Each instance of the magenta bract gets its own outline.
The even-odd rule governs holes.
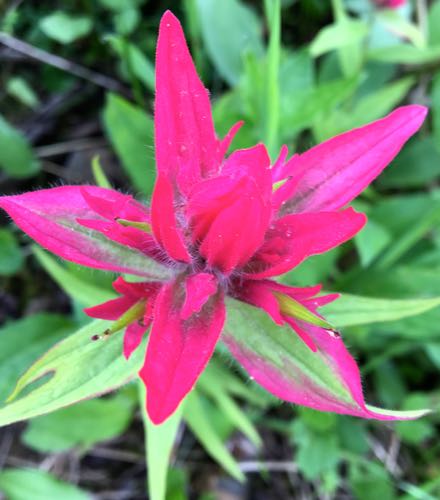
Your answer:
[[[315,408],[366,417],[387,418],[366,408],[363,398],[358,368],[339,337],[335,343],[330,331],[297,318],[284,307],[280,297],[288,297],[316,315],[318,308],[337,296],[316,297],[320,287],[294,288],[275,283],[271,278],[291,270],[309,256],[328,251],[353,237],[365,225],[366,217],[346,206],[389,164],[409,137],[419,129],[427,112],[425,108],[415,105],[399,108],[381,120],[331,139],[302,154],[287,159],[287,148],[283,147],[279,158],[273,165],[263,144],[224,156],[241,123],[235,125],[222,141],[215,133],[208,94],[197,74],[178,21],[171,12],[165,12],[160,25],[156,65],[155,131],[157,174],[151,209],[116,191],[89,186],[67,186],[0,198],[0,204],[23,230],[44,247],[65,259],[87,266],[145,277],[143,283],[129,283],[118,277],[113,286],[121,297],[85,311],[92,317],[121,321],[125,325],[124,353],[127,358],[140,345],[143,335],[152,326],[144,365],[139,374],[147,388],[147,409],[152,422],[159,424],[171,414],[194,385],[210,358],[223,330],[226,316],[225,299],[227,295],[265,311],[276,324],[289,326],[313,352],[327,362],[355,402],[344,405],[303,377],[288,384],[260,358],[235,343],[228,333],[224,338],[232,354],[257,381],[280,398]]]

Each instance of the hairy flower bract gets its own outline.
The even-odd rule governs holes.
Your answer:
[[[227,154],[234,136],[242,124],[233,125],[226,137],[220,140],[215,133],[208,94],[196,72],[179,23],[172,13],[166,11],[160,24],[156,64],[155,135],[157,177],[150,208],[128,195],[95,186],[65,186],[0,198],[0,204],[26,233],[44,247],[65,259],[87,266],[140,277],[143,281],[131,282],[119,276],[113,284],[118,297],[103,304],[86,309],[87,315],[116,322],[103,335],[111,334],[124,328],[124,353],[127,358],[139,347],[146,332],[150,331],[145,361],[139,375],[147,388],[147,409],[152,422],[159,424],[172,414],[195,383],[208,362],[223,331],[228,312],[224,302],[227,296],[264,310],[276,325],[289,325],[292,335],[298,335],[313,353],[325,353],[328,365],[350,394],[350,402],[340,400],[324,387],[317,388],[299,373],[297,385],[288,385],[262,358],[253,356],[227,336],[223,338],[230,351],[259,384],[285,400],[319,409],[369,418],[395,418],[365,406],[357,365],[344,346],[342,339],[318,313],[319,307],[337,298],[336,294],[319,296],[320,287],[296,288],[281,284],[273,279],[294,268],[310,256],[328,251],[352,238],[365,225],[366,217],[347,206],[393,159],[407,139],[420,128],[427,110],[417,105],[401,107],[382,119],[331,139],[303,153],[288,157],[287,147],[283,147],[277,160],[272,162],[263,143]]]

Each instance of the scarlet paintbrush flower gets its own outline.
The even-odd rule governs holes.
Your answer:
[[[357,366],[338,335],[317,313],[317,308],[334,299],[335,295],[316,297],[321,287],[295,288],[276,283],[273,278],[292,269],[309,256],[328,251],[353,237],[365,225],[365,216],[345,207],[370,183],[397,154],[407,139],[419,129],[426,114],[426,108],[415,105],[400,108],[381,120],[338,136],[287,160],[287,148],[283,148],[277,161],[272,165],[265,146],[261,144],[225,156],[234,135],[242,124],[236,124],[222,141],[218,139],[214,130],[208,93],[197,75],[178,20],[168,11],[160,23],[156,65],[155,131],[157,177],[150,209],[128,196],[112,190],[90,186],[66,186],[0,198],[0,204],[26,233],[47,249],[68,260],[91,267],[140,276],[145,282],[130,283],[119,277],[113,284],[120,297],[85,311],[91,316],[116,321],[104,336],[125,327],[124,353],[127,358],[139,346],[146,331],[151,327],[145,362],[139,374],[147,387],[147,410],[153,422],[160,423],[171,414],[194,385],[210,358],[223,330],[226,314],[225,299],[227,295],[264,310],[277,325],[288,325],[316,355],[324,354],[327,365],[341,380],[346,396],[338,398],[325,388],[307,383],[307,373],[298,375],[297,385],[288,385],[273,372],[264,359],[253,355],[227,335],[223,338],[231,352],[258,383],[285,400],[324,410],[370,418],[395,418],[385,413],[378,413],[365,405]]]

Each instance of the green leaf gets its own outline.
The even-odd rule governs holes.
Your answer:
[[[376,13],[376,19],[383,23],[386,28],[393,33],[398,34],[401,38],[409,40],[415,46],[419,48],[424,48],[426,45],[426,41],[422,32],[417,26],[408,21],[397,11],[390,9],[385,9]]]
[[[375,264],[378,269],[385,269],[390,267],[396,262],[424,236],[429,231],[436,227],[440,222],[440,205],[438,199],[422,216],[421,218],[408,227],[406,229],[399,237],[394,240]]]
[[[283,52],[281,59],[279,74],[279,82],[282,99],[291,100],[294,96],[296,92],[304,90],[304,88],[312,87],[314,80],[314,67],[313,60],[305,49],[293,52]]]
[[[43,453],[65,451],[77,447],[85,451],[98,442],[112,439],[120,435],[126,430],[132,418],[134,402],[127,394],[121,392],[110,398],[89,400],[74,405],[31,420],[22,436],[23,442],[28,446]]]
[[[62,316],[46,313],[38,313],[16,321],[10,321],[0,329],[0,406],[13,389],[18,378],[28,367],[34,361],[56,342],[60,340],[73,330],[74,324],[68,319]]]
[[[136,28],[140,21],[140,15],[139,11],[135,8],[128,8],[118,12],[114,14],[113,20],[115,27],[116,31],[120,34],[125,36],[130,34]]]
[[[436,432],[434,425],[425,419],[421,419],[421,420],[409,422],[396,422],[395,428],[396,432],[404,442],[411,444],[420,444],[424,441],[434,436]],[[428,397],[424,394],[412,394],[406,398],[403,404],[403,409],[410,410],[418,408],[422,405],[431,404]]]
[[[29,84],[25,79],[17,76],[18,77],[13,77],[8,80],[6,87],[8,94],[12,96],[20,102],[25,105],[33,109],[35,109],[40,103],[38,97]]]
[[[301,471],[307,479],[312,480],[317,478],[324,473],[335,468],[340,460],[340,452],[338,440],[338,436],[333,432],[315,432],[306,426],[302,420],[296,420],[292,427],[292,434],[293,440],[298,448],[297,452],[295,456],[295,461]]]
[[[95,155],[92,159],[92,165],[91,163],[93,175],[96,184],[100,187],[111,189],[112,187],[101,165],[99,155]]]
[[[231,85],[237,84],[243,70],[242,53],[251,52],[260,57],[263,53],[263,46],[261,36],[262,30],[260,21],[251,9],[238,0],[223,0],[219,2],[215,0],[197,0],[202,36],[208,53],[217,70],[224,79]]]
[[[437,1],[433,2],[430,8],[428,18],[428,24],[429,44],[430,46],[440,45],[440,33],[438,28],[440,25],[440,0],[435,0]]]
[[[369,50],[368,56],[370,60],[379,61],[385,63],[405,64],[414,65],[426,64],[438,61],[440,58],[440,47],[429,47],[421,49],[409,44],[399,44],[395,45]]]
[[[415,82],[414,78],[410,77],[406,77],[384,86],[379,90],[377,90],[359,99],[351,108],[335,109],[320,120],[315,124],[314,131],[318,141],[320,142],[351,129],[359,127],[381,118],[392,110],[401,102]]]
[[[237,405],[232,397],[228,393],[228,384],[221,384],[221,379],[218,378],[218,370],[212,370],[209,365],[204,372],[198,381],[197,388],[210,397],[215,403],[222,415],[226,418],[239,430],[245,435],[257,446],[261,446],[261,439],[253,424],[244,411]]]
[[[92,21],[89,17],[83,16],[74,16],[62,11],[57,11],[42,18],[39,23],[39,26],[45,35],[54,40],[63,44],[68,44],[90,33],[92,29]]]
[[[146,393],[145,386],[141,381],[138,384],[140,402],[146,440],[145,448],[147,465],[149,499],[154,500],[165,500],[168,470],[170,460],[177,434],[182,418],[182,410],[185,403],[182,404],[165,422],[160,425],[154,425],[146,413]]]
[[[119,12],[124,10],[130,8],[138,7],[146,2],[146,0],[98,0],[101,5],[106,8],[115,12]]]
[[[113,35],[109,35],[105,39],[121,59],[123,64],[124,74],[127,74],[128,81],[130,68],[137,78],[149,89],[153,91],[155,90],[155,71],[153,63],[148,59],[138,47],[119,36]]]
[[[357,325],[393,321],[403,318],[418,315],[435,308],[440,305],[440,297],[421,299],[409,299],[405,300],[385,299],[364,297],[346,294],[342,294],[339,299],[321,308],[320,313],[324,315],[328,320],[338,327],[345,327]]]
[[[41,415],[96,396],[109,392],[126,383],[136,375],[143,361],[145,351],[141,346],[127,362],[122,354],[122,334],[111,335],[104,341],[92,341],[91,337],[104,331],[110,323],[105,321],[94,321],[55,345],[31,366],[18,381],[13,394],[8,398],[8,402],[0,411],[0,426]]]
[[[435,140],[435,144],[439,152],[440,150],[440,72],[437,72],[433,79],[431,94],[431,109],[433,125],[433,133]]]
[[[0,275],[7,276],[15,274],[23,266],[24,258],[22,252],[12,232],[7,229],[0,228]]]
[[[115,298],[115,293],[111,290],[94,284],[83,279],[74,273],[70,269],[53,257],[48,252],[35,245],[32,248],[33,253],[41,265],[60,287],[68,295],[73,299],[78,301],[82,306],[91,306]]]
[[[328,115],[338,104],[346,99],[354,93],[359,83],[359,78],[356,77],[352,78],[332,81],[299,92],[291,99],[290,103],[283,102],[283,113],[281,124],[281,133],[284,140],[290,139],[292,135],[305,128],[310,127]]]
[[[323,28],[319,32],[310,45],[310,52],[312,56],[317,57],[329,51],[345,47],[362,41],[368,32],[368,28],[364,21],[345,18],[343,20]]]
[[[41,470],[31,469],[5,469],[0,474],[0,492],[5,494],[9,500],[39,500],[59,499],[68,500],[91,500],[92,496],[77,487],[60,480],[47,472]]]
[[[222,440],[217,433],[217,430],[210,420],[203,406],[203,401],[195,389],[187,397],[185,401],[184,412],[184,419],[193,433],[202,444],[206,451],[232,476],[240,481],[244,481],[244,475],[240,470],[235,460],[225,446]]]
[[[37,173],[40,167],[39,163],[32,150],[27,140],[21,132],[12,126],[0,115],[0,168],[4,169],[6,173],[12,177],[19,178],[24,178],[29,177]]]
[[[352,465],[350,469],[349,481],[352,489],[357,500],[376,500],[380,498],[382,500],[393,500],[396,498],[393,486],[387,472],[383,467],[373,462],[369,464],[363,463],[361,467]]]
[[[356,235],[354,241],[359,254],[362,267],[368,267],[387,245],[391,242],[392,238],[390,234],[383,226],[371,219],[369,219],[367,224],[361,232]]]
[[[155,165],[153,149],[153,122],[146,112],[130,103],[121,97],[114,94],[108,94],[103,116],[104,123],[106,131],[121,161],[123,166],[136,188],[140,190],[145,194],[152,194],[155,177]]]
[[[418,138],[409,142],[403,150],[392,163],[379,178],[379,184],[387,188],[422,188],[429,184],[440,176],[440,142],[437,148],[433,138],[428,136],[423,138]]]

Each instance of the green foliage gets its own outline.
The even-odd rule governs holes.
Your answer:
[[[326,27],[321,30],[313,41],[310,46],[310,52],[315,58],[329,51],[348,46],[363,40],[368,32],[368,27],[364,22],[355,20],[344,19],[337,23]]]
[[[145,194],[151,194],[155,177],[155,169],[153,143],[153,121],[144,111],[130,103],[121,97],[109,93],[103,115],[105,129],[121,160],[122,164],[135,187]]]
[[[18,77],[13,77],[8,80],[6,87],[8,94],[12,96],[16,99],[23,104],[32,108],[36,108],[40,103],[39,99],[34,91],[27,81],[23,78],[16,76]]]
[[[66,500],[90,500],[91,496],[84,491],[66,482],[60,480],[48,473],[43,471],[32,469],[7,469],[0,472],[0,493],[4,493],[9,500],[29,500],[29,494],[31,491],[33,500],[45,500],[59,498]]]
[[[0,275],[8,276],[16,273],[22,267],[24,260],[23,255],[19,246],[13,233],[7,229],[0,229]]]
[[[253,11],[238,0],[223,0],[219,2],[212,0],[195,0],[197,6],[201,31],[205,47],[217,70],[226,81],[232,85],[238,83],[243,67],[242,55],[249,52],[261,57],[263,51],[261,35],[261,23]],[[240,47],[239,52],[236,47]]]
[[[31,176],[37,173],[39,169],[39,163],[32,150],[27,140],[22,133],[10,124],[0,115],[0,168],[12,177],[23,178]]]
[[[39,26],[45,35],[62,44],[68,44],[89,34],[92,29],[92,21],[89,17],[83,16],[73,16],[61,11],[57,11],[39,20]]]
[[[440,297],[424,299],[400,300],[369,298],[343,294],[339,299],[324,307],[322,310],[326,317],[334,324],[339,327],[344,327],[363,324],[367,324],[388,321],[393,321],[410,316],[417,315],[430,310],[436,308],[440,305]]]
[[[20,320],[9,322],[0,329],[0,406],[12,391],[17,381],[17,375],[21,374],[40,356],[54,344],[70,333],[74,326],[71,320],[63,316],[46,313],[39,313]]]
[[[149,464],[148,473],[148,490],[151,500],[161,500],[165,499],[168,472],[169,464],[175,440],[182,418],[182,406],[168,419],[162,425],[156,425],[151,422],[146,412],[146,401],[145,386],[142,382],[138,382],[139,396],[146,440],[145,450],[147,463]]]
[[[47,413],[95,396],[109,392],[128,382],[139,370],[143,357],[141,348],[127,361],[121,356],[122,348],[121,336],[116,334],[106,339],[104,349],[101,343],[92,341],[91,337],[104,331],[108,322],[98,320],[93,322],[74,333],[54,346],[35,362],[23,375],[18,381],[13,393],[9,396],[6,405],[0,408],[0,426]]]
[[[132,417],[135,400],[125,391],[105,399],[97,399],[81,402],[77,404],[31,420],[22,437],[23,442],[29,447],[41,452],[60,452],[75,448],[85,451],[98,442],[109,440],[122,434],[128,426]]]
[[[40,247],[34,246],[32,251],[40,264],[45,270],[54,280],[72,299],[76,300],[83,306],[89,306],[115,298],[115,293],[110,290],[110,286],[106,287],[101,284],[96,282],[96,276],[91,275],[91,272],[78,274],[74,272],[75,267],[71,265],[62,264]],[[93,274],[97,274],[95,270]]]
[[[241,481],[244,481],[244,476],[230,453],[225,447],[222,439],[218,433],[218,429],[214,426],[210,417],[210,403],[202,398],[195,390],[186,398],[184,409],[184,418],[191,430],[204,447],[208,453],[228,471],[232,476]]]
[[[440,0],[429,2],[426,23],[423,10],[415,14],[415,1],[396,11],[373,8],[371,0],[297,1],[186,0],[172,7],[181,20],[198,68],[213,97],[214,117],[219,136],[223,136],[235,121],[246,120],[232,147],[248,147],[264,139],[274,160],[282,143],[288,144],[290,153],[301,152],[322,140],[381,117],[399,105],[410,102],[429,103],[430,115],[420,134],[413,138],[371,188],[356,203],[356,208],[367,213],[370,222],[353,242],[326,254],[314,256],[281,278],[295,287],[323,283],[326,290],[343,292],[341,298],[321,310],[330,323],[342,329],[343,337],[362,368],[365,390],[382,405],[411,410],[440,407],[440,396],[435,385],[440,367],[440,194],[438,187],[440,163]],[[389,426],[279,404],[273,396],[232,370],[225,346],[221,346],[182,408],[163,426],[153,426],[145,414],[145,388],[140,384],[140,403],[145,431],[149,495],[154,500],[182,500],[194,493],[194,479],[206,458],[200,447],[228,474],[239,480],[245,479],[239,461],[249,452],[251,461],[290,461],[300,472],[286,495],[299,496],[303,480],[312,483],[303,490],[324,497],[350,496],[360,499],[439,499],[438,414]],[[1,75],[6,83],[1,99],[0,136],[1,188],[14,193],[59,181],[48,171],[67,175],[82,162],[89,173],[89,159],[75,153],[40,160],[31,147],[66,141],[89,128],[91,118],[102,112],[103,129],[128,179],[123,182],[102,152],[103,163],[116,187],[149,198],[155,179],[153,139],[154,51],[157,24],[164,7],[144,0],[100,0],[96,2],[58,2],[48,10],[41,2],[18,2],[5,10],[0,30],[99,73],[114,90],[105,96],[88,81],[42,64],[37,65],[7,49]],[[70,450],[83,456],[97,443],[123,434],[134,412],[133,384],[110,397],[87,400],[125,384],[136,375],[146,350],[143,344],[128,363],[121,357],[122,331],[103,342],[91,342],[89,337],[106,329],[106,322],[92,322],[80,329],[78,323],[88,321],[81,308],[113,298],[112,275],[78,268],[35,248],[27,270],[21,265],[29,247],[20,248],[9,227],[0,229],[1,312],[8,313],[12,296],[13,311],[26,312],[52,307],[45,296],[39,299],[42,268],[71,300],[72,313],[65,301],[53,305],[64,314],[37,313],[8,323],[0,329],[0,425],[34,417],[20,437],[33,450],[51,453]],[[298,364],[311,363],[316,380],[341,394],[345,391],[328,378],[324,368],[289,329],[284,339],[264,313],[235,305],[230,309],[228,333],[256,352],[269,356],[277,369],[278,356],[285,355]],[[91,498],[88,494],[42,471],[7,469],[0,473],[0,492],[13,500],[64,498]],[[396,476],[388,461],[393,452],[390,443],[400,445]],[[98,185],[109,186],[97,160],[92,169]],[[246,478],[266,495],[266,483],[253,474]],[[278,445],[273,459],[266,436],[276,442],[289,442],[290,449]],[[273,480],[283,484],[283,475],[276,474]],[[73,98],[60,95],[73,88]],[[140,433],[136,422],[130,431]]]

